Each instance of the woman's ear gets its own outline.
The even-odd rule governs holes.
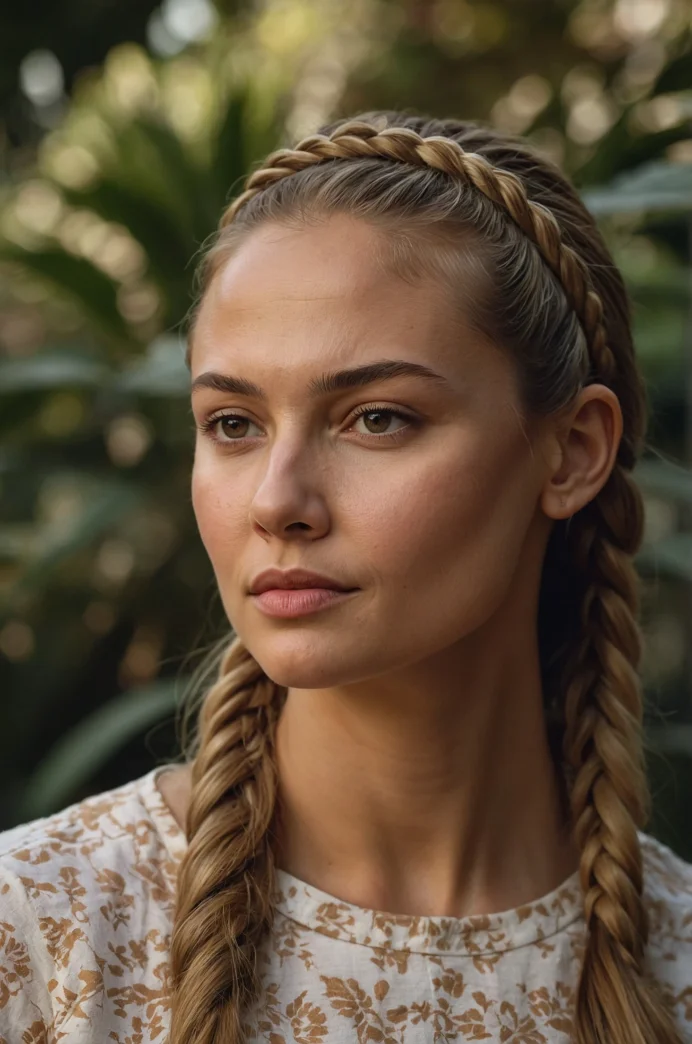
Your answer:
[[[540,498],[541,508],[547,516],[555,520],[569,518],[596,497],[607,481],[615,464],[623,426],[621,408],[617,396],[608,388],[600,384],[593,384],[582,389],[574,403],[561,417],[552,435],[560,450],[552,457],[556,464],[546,479]]]

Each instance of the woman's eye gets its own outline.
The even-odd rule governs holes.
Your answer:
[[[250,419],[241,415],[231,414],[220,414],[204,420],[199,428],[214,441],[221,442],[235,442],[242,441],[247,435],[246,426],[254,424]]]
[[[384,437],[394,437],[411,425],[412,418],[401,412],[385,407],[367,407],[358,411],[353,423],[363,420],[367,434]],[[392,418],[398,418],[406,422],[403,429],[390,430]]]

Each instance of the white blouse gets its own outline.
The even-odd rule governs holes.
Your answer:
[[[465,918],[397,915],[357,907],[279,870],[275,923],[260,953],[262,996],[245,1016],[247,1040],[279,1044],[413,1044],[482,1041],[498,1044],[569,1044],[576,984],[585,935],[577,873],[545,897],[507,912]],[[169,948],[177,867],[187,841],[154,782],[164,765],[129,783],[0,834],[0,1044],[166,1044],[169,1024]],[[678,1021],[684,1042],[692,1044],[692,867],[647,834],[642,834],[646,902],[650,917],[649,970],[659,981]]]

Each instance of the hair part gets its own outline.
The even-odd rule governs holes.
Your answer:
[[[625,285],[593,219],[560,169],[532,152],[523,140],[474,123],[383,111],[329,124],[291,149],[279,149],[248,177],[244,191],[230,204],[200,269],[202,294],[218,270],[254,230],[270,223],[300,229],[342,212],[367,222],[382,233],[380,262],[409,282],[431,274],[443,282],[458,314],[512,358],[526,414],[546,416],[570,404],[583,386],[597,381],[614,390],[623,411],[623,432],[613,472],[597,497],[570,520],[555,523],[544,560],[538,625],[547,725],[569,803],[574,836],[581,852],[580,871],[587,934],[574,1014],[576,1044],[681,1044],[669,1012],[646,972],[647,916],[642,896],[643,872],[638,830],[647,819],[648,795],[643,757],[637,589],[633,558],[642,538],[642,499],[630,476],[645,437],[646,400],[634,357]],[[174,990],[171,1044],[241,1044],[244,1012],[261,1002],[256,950],[271,925],[274,882],[272,840],[277,807],[273,731],[287,690],[270,681],[236,636],[225,654],[201,709],[199,742],[186,753],[193,765],[193,787],[171,949]]]

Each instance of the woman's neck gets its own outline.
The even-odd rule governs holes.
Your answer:
[[[358,686],[358,695],[344,691],[290,690],[277,729],[277,757],[280,785],[277,862],[283,869],[331,894],[367,908],[405,914],[461,916],[493,912],[519,906],[553,890],[578,867],[578,858],[564,821],[559,784],[547,742],[538,673],[498,669],[497,655],[477,658],[477,670],[446,670],[438,663],[426,686],[423,667],[408,673],[395,695],[390,679]]]

